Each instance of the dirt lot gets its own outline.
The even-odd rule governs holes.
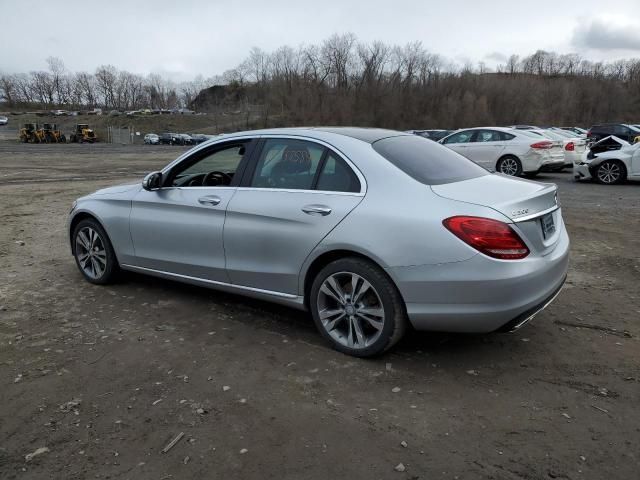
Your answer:
[[[371,479],[401,478],[424,479],[632,479],[640,472],[640,258],[640,184],[611,187],[574,183],[567,173],[539,177],[560,184],[560,197],[572,242],[572,261],[568,282],[559,299],[519,333],[476,336],[411,333],[394,351],[376,360],[356,360],[328,349],[304,313],[213,291],[130,274],[115,286],[99,287],[85,283],[70,256],[64,223],[72,200],[97,188],[135,178],[164,164],[182,151],[178,148],[71,145],[18,145],[0,142],[0,478],[74,479],[105,478]],[[184,435],[167,454],[160,451],[182,431]],[[402,462],[405,473],[393,471]]]

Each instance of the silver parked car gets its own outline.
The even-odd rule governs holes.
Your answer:
[[[493,174],[451,150],[419,136],[389,130],[349,128],[318,128],[310,129],[277,129],[238,133],[215,138],[192,149],[159,171],[148,174],[143,182],[106,188],[75,201],[68,220],[71,249],[81,273],[91,283],[106,284],[121,270],[129,270],[274,301],[310,311],[320,332],[336,349],[355,356],[370,356],[385,351],[400,339],[409,323],[417,329],[465,332],[487,332],[517,329],[553,300],[565,281],[568,262],[569,241],[558,202],[556,186]]]
[[[482,127],[459,130],[441,140],[440,143],[485,167],[511,176],[534,175],[543,170],[554,170],[563,167],[565,161],[562,144],[546,139],[540,139],[525,130],[523,125],[521,128],[489,127]]]
[[[156,145],[160,143],[160,139],[158,135],[153,133],[149,133],[144,136],[144,143],[147,144]]]

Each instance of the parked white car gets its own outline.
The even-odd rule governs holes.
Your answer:
[[[574,178],[578,180],[595,179],[598,183],[609,185],[621,183],[628,179],[640,179],[640,142],[633,144],[614,136],[609,136],[592,145],[591,149],[583,156],[583,160],[578,164],[574,164]]]
[[[478,127],[457,131],[442,139],[440,143],[488,169],[512,176],[529,175],[534,175],[542,170],[552,170],[563,167],[565,160],[562,144],[526,131],[502,127]]]
[[[144,136],[144,143],[147,144],[159,144],[160,142],[159,136],[157,134],[149,133]]]
[[[8,122],[8,117],[4,116],[0,116],[0,125],[6,125]]]
[[[581,162],[583,156],[587,149],[587,143],[586,138],[581,138],[567,131],[553,128],[547,129],[538,129],[528,130],[528,132],[536,133],[543,137],[548,138],[553,141],[558,141],[562,142],[563,149],[565,160],[564,166],[557,169],[561,170],[564,168],[573,167],[573,165]]]

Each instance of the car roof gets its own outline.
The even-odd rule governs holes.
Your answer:
[[[289,135],[309,137],[321,140],[327,137],[325,134],[335,135],[353,138],[370,144],[385,138],[400,136],[411,136],[414,134],[393,130],[376,128],[354,127],[291,127],[289,128],[277,128],[237,132],[226,134],[226,138],[232,138],[238,136],[282,135]]]
[[[515,129],[508,127],[507,127],[485,126],[487,127],[482,126],[484,127],[478,127],[464,128],[457,131],[478,130],[492,130],[504,132],[512,133],[516,130]]]

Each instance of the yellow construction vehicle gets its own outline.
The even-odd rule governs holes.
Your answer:
[[[47,143],[66,143],[66,138],[57,127],[57,124],[51,123],[44,123],[42,129],[44,133]]]
[[[70,142],[75,143],[93,143],[97,142],[97,137],[93,129],[90,129],[88,124],[76,124],[74,131],[70,136]]]
[[[26,143],[46,143],[46,137],[43,130],[39,127],[37,123],[25,123],[19,132],[19,138],[21,142]]]

